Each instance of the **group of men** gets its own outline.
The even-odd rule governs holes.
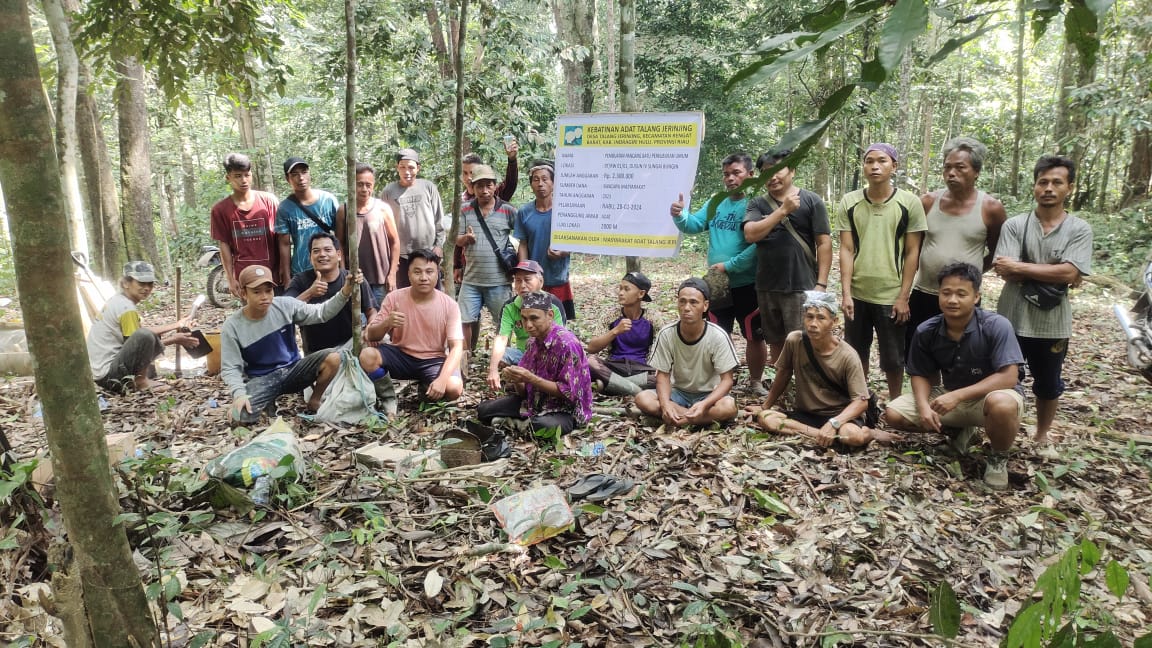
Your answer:
[[[721,169],[729,196],[708,219],[705,208],[686,216],[682,192],[669,209],[674,222],[684,233],[710,231],[709,271],[726,275],[733,303],[711,311],[710,318],[730,333],[735,320],[746,340],[751,389],[762,394],[763,347],[777,371],[763,406],[750,408],[765,429],[805,434],[827,445],[837,440],[852,446],[893,439],[895,435],[864,425],[872,397],[866,381],[874,337],[889,392],[885,420],[894,429],[945,433],[958,451],[966,451],[977,429],[986,429],[992,449],[984,477],[991,486],[1007,486],[1006,457],[1015,440],[1024,409],[1022,383],[1025,363],[1032,377],[1037,420],[1034,439],[1044,457],[1057,455],[1049,435],[1063,388],[1062,370],[1072,326],[1068,290],[1091,272],[1092,234],[1090,226],[1064,209],[1075,182],[1076,163],[1062,156],[1042,156],[1033,168],[1035,208],[1009,219],[1001,202],[975,187],[988,150],[975,139],[960,136],[944,145],[943,189],[916,196],[892,183],[900,164],[897,150],[885,142],[868,146],[861,161],[866,185],[835,202],[831,222],[820,196],[794,186],[795,169],[781,164],[792,152],[776,150],[760,157],[754,170],[749,156],[737,153],[724,158]],[[994,313],[980,309],[982,274],[991,268],[1006,282]],[[840,303],[828,294],[832,224],[839,238]],[[766,193],[749,200],[739,187],[758,170],[772,175],[765,183]],[[772,411],[793,376],[796,380],[795,410]],[[852,355],[832,333],[842,312],[844,337]],[[905,371],[910,375],[912,394],[902,394]],[[669,420],[669,404],[677,400],[661,398],[661,410]],[[638,397],[637,403],[645,412],[658,410]]]
[[[233,292],[245,302],[222,327],[222,375],[233,396],[232,416],[251,423],[282,394],[313,387],[308,406],[317,406],[354,331],[348,299],[359,283],[364,327],[360,366],[386,396],[393,378],[419,381],[428,399],[455,399],[463,393],[467,354],[477,341],[481,310],[488,309],[496,328],[485,382],[495,391],[510,386],[535,397],[513,402],[526,420],[554,423],[557,408],[564,411],[563,432],[587,421],[590,390],[634,397],[637,408],[669,425],[698,425],[734,419],[740,413],[731,393],[739,361],[730,336],[737,329],[746,339],[750,391],[767,398],[750,412],[765,429],[805,434],[824,444],[862,445],[895,438],[867,420],[874,401],[866,383],[873,336],[888,387],[887,423],[894,429],[944,432],[958,450],[966,451],[976,429],[986,428],[993,449],[984,478],[994,486],[1007,486],[1006,454],[1013,444],[1023,411],[1023,363],[1031,369],[1037,412],[1036,441],[1046,447],[1062,386],[1061,373],[1072,321],[1066,289],[1091,271],[1091,227],[1063,209],[1076,177],[1074,162],[1046,155],[1034,167],[1035,210],[1008,220],[1001,202],[975,188],[987,149],[971,138],[955,138],[944,147],[944,189],[918,197],[892,184],[900,159],[892,145],[869,145],[861,159],[866,185],[835,202],[831,220],[820,195],[796,186],[788,151],[726,156],[721,165],[727,196],[714,213],[686,211],[683,192],[669,209],[675,225],[685,233],[709,232],[709,279],[689,278],[676,288],[677,320],[667,325],[650,308],[652,284],[641,272],[627,273],[618,286],[619,313],[577,352],[564,324],[575,315],[567,254],[550,247],[553,166],[534,161],[528,175],[535,198],[517,210],[507,202],[516,186],[516,144],[506,145],[510,169],[503,182],[474,155],[464,159],[465,192],[456,246],[463,250],[461,285],[455,300],[438,290],[444,231],[444,208],[435,184],[419,178],[419,154],[406,148],[396,154],[397,180],[375,195],[375,169],[357,166],[358,274],[346,271],[343,206],[329,193],[312,187],[307,161],[293,156],[283,163],[292,194],[282,201],[252,188],[251,162],[240,153],[227,156],[224,172],[233,193],[212,207],[211,225]],[[137,356],[154,357],[164,343],[190,344],[181,334],[159,339],[178,325],[157,328],[131,345]],[[1006,281],[996,314],[980,309],[981,275],[992,268]],[[114,318],[148,295],[136,267],[124,274],[126,302]],[[829,295],[833,223],[840,242],[841,302]],[[741,189],[756,172],[771,173],[762,195],[749,198]],[[774,410],[792,378],[797,386],[793,410]],[[92,369],[105,375],[116,354],[104,348]],[[563,377],[531,378],[529,366],[563,369]],[[718,276],[732,298],[722,305],[711,301]],[[149,386],[148,376],[125,364],[137,386]],[[769,388],[761,381],[768,362],[777,369]],[[297,350],[294,324],[302,327],[304,355]],[[905,369],[911,377],[912,394],[901,395]],[[509,401],[489,409],[508,417]],[[847,345],[833,333],[842,323]]]

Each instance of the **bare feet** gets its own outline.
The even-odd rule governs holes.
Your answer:
[[[883,445],[891,445],[896,442],[902,441],[903,439],[902,435],[876,429],[864,428],[864,430],[870,433],[874,442]]]
[[[146,391],[154,393],[162,393],[171,389],[171,386],[163,382],[153,380],[146,378],[142,379],[136,379],[134,382],[135,389],[139,391]]]

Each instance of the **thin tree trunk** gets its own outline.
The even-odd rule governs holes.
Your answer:
[[[88,202],[92,220],[90,230],[99,241],[94,259],[99,272],[104,277],[118,277],[124,260],[121,211],[107,143],[105,139],[95,98],[89,92],[89,82],[91,75],[87,65],[81,62],[79,79],[78,96],[77,128],[85,173],[85,183],[89,198]],[[74,11],[75,7],[68,7],[74,0],[65,0],[69,11]]]
[[[346,241],[342,242],[348,252],[349,272],[353,276],[359,271],[358,264],[359,234],[356,221],[357,214],[356,197],[356,180],[357,150],[355,134],[355,125],[356,85],[358,69],[355,12],[355,0],[345,0],[346,52],[345,134],[346,142],[346,179],[347,191],[345,205],[345,223]],[[353,352],[358,355],[360,351],[360,317],[353,315]],[[350,301],[352,314],[361,313],[360,301],[361,291],[353,289]]]
[[[143,66],[133,57],[126,57],[115,64],[119,78],[116,87],[116,95],[119,129],[121,184],[121,200],[123,207],[124,238],[128,254],[133,257],[146,260],[159,267],[160,257],[156,242],[152,214],[150,141]]]
[[[616,0],[608,0],[603,3],[607,13],[604,42],[607,52],[607,69],[613,71],[618,68],[617,53],[618,49],[616,45],[615,29],[617,24],[616,17]],[[605,74],[607,87],[606,100],[607,104],[605,108],[609,112],[615,112],[618,108],[618,103],[616,75],[610,72]]]
[[[57,483],[56,489],[72,553],[71,563],[64,567],[72,583],[79,582],[86,627],[68,626],[83,633],[65,637],[68,646],[159,646],[159,638],[122,523],[116,521],[119,510],[91,373],[77,370],[77,359],[86,357],[82,325],[71,271],[43,272],[44,268],[71,268],[65,201],[59,183],[45,183],[43,179],[60,177],[54,152],[49,109],[44,97],[27,5],[24,0],[0,0],[0,88],[0,178],[4,184],[12,231],[13,253],[22,310],[31,354],[37,367],[35,379]],[[62,604],[64,616],[76,616],[76,607]]]
[[[561,65],[565,79],[566,103],[569,112],[578,113],[591,113],[594,105],[593,80],[593,65],[595,57],[595,24],[596,4],[595,0],[552,0],[552,6],[557,28],[557,35],[564,47],[570,49],[570,56],[561,57]],[[577,49],[583,48],[582,52]]]
[[[445,289],[448,294],[455,295],[457,288],[454,277],[455,265],[455,241],[460,229],[460,214],[463,188],[461,184],[462,158],[467,145],[463,131],[464,113],[465,83],[463,72],[463,53],[467,40],[467,15],[470,0],[459,0],[458,12],[456,19],[455,46],[453,59],[453,73],[456,83],[455,103],[453,119],[453,164],[452,221],[446,236],[443,250],[442,271]]]
[[[1138,130],[1133,134],[1131,154],[1123,195],[1119,207],[1122,208],[1144,199],[1149,195],[1149,189],[1152,182],[1152,130]]]
[[[194,159],[194,152],[190,135],[190,127],[185,127],[182,110],[177,108],[175,118],[178,125],[178,134],[180,142],[181,185],[182,203],[189,210],[197,208],[196,191],[196,167]]]
[[[249,113],[251,121],[254,146],[252,150],[252,156],[257,174],[255,185],[260,190],[276,194],[275,185],[276,180],[281,177],[276,173],[276,165],[273,160],[264,102],[258,97],[249,97]]]
[[[56,149],[60,164],[60,176],[67,208],[69,230],[72,249],[83,253],[86,259],[92,259],[85,224],[85,217],[79,182],[78,140],[76,128],[77,94],[79,71],[79,60],[72,41],[69,21],[60,0],[41,0],[52,37],[57,56]]]
[[[1014,121],[1012,161],[1010,170],[1011,176],[1011,194],[1015,197],[1019,197],[1024,113],[1024,72],[1025,66],[1024,55],[1027,26],[1025,0],[1018,0],[1017,15],[1017,34],[1015,70],[1015,99],[1016,103]]]
[[[636,17],[635,0],[619,0],[620,37],[619,60],[619,83],[622,112],[638,112],[640,108],[636,92],[635,65],[635,41]],[[641,259],[635,256],[626,256],[626,272],[641,271]]]
[[[1096,211],[1103,212],[1105,209],[1108,186],[1113,164],[1113,153],[1115,145],[1117,133],[1117,117],[1113,114],[1107,133],[1107,138],[1105,144],[1105,155],[1104,166],[1101,175],[1101,180],[1095,207]]]

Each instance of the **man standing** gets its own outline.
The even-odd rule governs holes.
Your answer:
[[[757,244],[756,290],[764,336],[770,351],[769,362],[775,366],[788,334],[804,327],[806,291],[826,291],[832,256],[829,220],[824,202],[818,195],[794,185],[795,169],[783,166],[766,183],[767,194],[751,199],[744,217],[743,232],[746,242]],[[762,173],[790,155],[792,150],[764,153],[756,162]]]
[[[910,317],[908,301],[918,262],[923,233],[927,228],[923,207],[917,196],[894,186],[891,181],[898,164],[897,150],[889,144],[878,143],[868,146],[862,163],[868,187],[847,193],[836,205],[835,217],[841,245],[839,252],[846,340],[857,351],[866,376],[874,330],[879,344],[880,366],[886,377],[890,399],[897,398],[902,390],[905,337],[904,329]]]
[[[275,230],[279,237],[280,256],[283,261],[280,270],[281,286],[287,286],[292,276],[311,269],[309,243],[313,234],[319,232],[334,233],[338,240],[345,240],[343,223],[337,219],[338,202],[331,193],[312,188],[308,162],[298,157],[290,157],[284,163],[283,167],[286,178],[292,188],[292,193],[280,204],[276,218]]]
[[[473,170],[472,187],[475,199],[462,207],[461,224],[465,231],[456,238],[456,245],[465,248],[468,261],[457,296],[464,330],[466,351],[474,348],[479,334],[479,324],[482,307],[488,309],[494,324],[498,326],[503,305],[511,296],[508,275],[512,268],[506,268],[501,255],[505,249],[511,250],[509,240],[516,214],[513,207],[496,196],[496,178],[493,168],[478,164]]]
[[[232,190],[232,194],[216,203],[211,209],[210,222],[211,237],[218,242],[221,259],[230,290],[234,296],[240,297],[242,292],[237,281],[240,272],[250,265],[263,265],[269,267],[276,277],[280,276],[280,255],[274,227],[277,215],[278,199],[272,194],[252,189],[252,163],[248,156],[238,153],[230,153],[225,159],[224,165],[227,181]]]
[[[313,390],[307,407],[314,412],[319,406],[323,395],[340,366],[340,354],[329,349],[316,351],[301,358],[295,340],[295,324],[317,324],[332,318],[344,307],[353,288],[360,280],[358,276],[347,282],[335,296],[322,304],[306,304],[294,298],[274,296],[274,283],[271,270],[263,266],[254,265],[245,269],[238,278],[246,305],[228,317],[221,330],[222,361],[221,375],[233,398],[230,414],[233,421],[245,424],[255,423],[264,411],[271,406],[280,395],[298,393],[312,384]]]
[[[540,264],[544,271],[544,290],[556,296],[562,302],[567,320],[576,318],[574,299],[569,280],[570,252],[554,250],[551,246],[551,239],[554,168],[550,162],[539,160],[532,163],[529,177],[532,190],[535,195],[534,201],[525,204],[517,211],[513,235],[519,240],[518,255],[521,260],[530,259]]]
[[[937,192],[926,193],[920,197],[926,216],[927,227],[919,259],[919,268],[909,302],[910,320],[906,330],[906,349],[919,324],[940,313],[936,276],[945,265],[955,261],[961,261],[986,270],[990,269],[1002,225],[1006,219],[1005,206],[997,199],[975,188],[987,150],[983,144],[972,138],[958,136],[945,144],[943,174],[946,188]]]
[[[518,144],[514,137],[508,136],[505,146],[508,162],[504,181],[497,184],[496,195],[506,201],[511,201],[518,186]],[[461,185],[463,189],[461,196],[461,205],[473,200],[475,196],[471,193],[472,173],[475,166],[484,164],[483,160],[476,152],[466,154],[462,159],[461,168]],[[466,258],[461,248],[454,248],[453,271],[456,284],[461,283],[464,269],[466,265]]]
[[[1069,285],[1078,285],[1082,277],[1091,273],[1093,233],[1087,222],[1065,212],[1064,202],[1073,190],[1076,170],[1074,160],[1059,156],[1043,156],[1034,166],[1034,191],[1036,206],[1032,213],[1014,216],[1005,223],[992,267],[1005,281],[996,310],[1011,322],[1033,378],[1033,392],[1036,398],[1037,422],[1034,440],[1046,457],[1056,455],[1048,436],[1057,411],[1058,400],[1064,389],[1062,370],[1072,326],[1071,308],[1067,292]]]
[[[645,414],[659,418],[667,425],[678,427],[690,425],[702,425],[734,419],[737,414],[736,402],[729,394],[734,383],[733,372],[739,363],[729,333],[707,320],[710,290],[702,279],[693,277],[682,282],[677,292],[678,321],[658,331],[649,362],[657,371],[655,389],[642,391],[634,397],[636,405]]]
[[[390,203],[394,213],[399,241],[396,277],[398,287],[409,287],[409,256],[413,250],[430,249],[438,257],[442,255],[442,249],[445,239],[443,204],[436,185],[430,181],[417,177],[420,168],[418,152],[409,148],[403,148],[396,155],[396,168],[399,179],[387,185],[381,192],[381,197]]]
[[[427,387],[427,398],[431,400],[455,400],[463,393],[463,383],[459,369],[463,354],[462,335],[458,308],[452,298],[435,288],[439,275],[440,258],[427,248],[410,252],[409,286],[389,293],[375,316],[366,329],[365,336],[368,343],[361,351],[359,359],[362,368],[373,382],[394,378],[419,381]],[[390,342],[382,342],[387,334]]]
[[[340,245],[332,234],[318,232],[312,236],[310,243],[312,269],[294,276],[285,291],[285,296],[294,297],[305,303],[318,304],[327,301],[343,288],[348,271],[340,267]],[[305,355],[323,349],[342,347],[351,339],[353,334],[353,322],[350,304],[346,304],[336,316],[326,322],[301,326],[301,335]],[[360,283],[360,312],[370,321],[376,314],[376,304],[366,283]]]
[[[918,327],[907,357],[907,368],[911,378],[912,394],[902,396],[889,403],[885,416],[888,425],[911,431],[928,431],[947,434],[954,449],[965,454],[977,426],[986,430],[993,451],[987,462],[984,479],[989,486],[1000,489],[1008,487],[1007,458],[1016,436],[1024,404],[1020,380],[1023,358],[1010,322],[1002,316],[979,308],[981,273],[977,266],[962,262],[945,265],[937,274],[938,299],[942,314],[932,317]]]
[[[683,233],[692,234],[709,231],[708,263],[710,271],[727,275],[732,304],[722,308],[712,307],[710,311],[721,328],[731,334],[734,324],[746,340],[746,357],[749,369],[749,388],[755,395],[765,395],[767,391],[762,384],[762,376],[767,357],[767,352],[758,320],[754,314],[758,307],[755,283],[756,247],[744,239],[742,224],[747,208],[747,197],[741,192],[725,198],[716,209],[714,218],[709,219],[707,204],[694,213],[684,214],[685,203],[683,194],[670,206],[670,213],[677,228]],[[722,160],[722,172],[725,189],[730,192],[737,192],[743,182],[754,175],[751,157],[743,153],[734,153]]]
[[[374,197],[375,169],[368,164],[358,164],[356,168],[356,215],[358,238],[358,266],[372,292],[376,304],[381,303],[387,291],[396,288],[399,257],[396,253],[398,237],[392,209],[387,203]],[[338,209],[337,218],[340,223],[346,222],[346,203]]]

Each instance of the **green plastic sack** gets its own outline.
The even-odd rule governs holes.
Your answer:
[[[299,481],[305,478],[306,465],[293,430],[283,419],[278,417],[270,426],[247,443],[209,462],[204,469],[205,477],[219,480],[232,486],[252,489],[251,497],[256,504],[266,504],[273,470],[287,457],[291,457],[292,467]]]

